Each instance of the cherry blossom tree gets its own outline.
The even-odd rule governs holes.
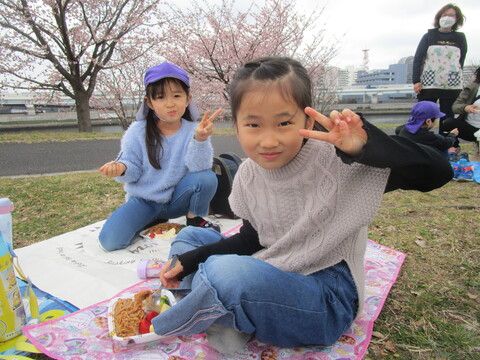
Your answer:
[[[135,61],[143,56],[150,50],[152,43],[161,41],[160,26],[157,15],[159,0],[0,0],[0,84],[9,88],[47,91],[64,94],[73,99],[77,113],[79,131],[88,132],[92,131],[89,102],[96,87],[99,74],[104,70],[121,66]],[[126,57],[115,57],[115,52],[121,46]]]
[[[121,127],[126,130],[135,117],[139,104],[144,100],[145,92],[143,81],[144,74],[149,67],[157,65],[163,61],[158,54],[158,51],[152,49],[147,56],[141,57],[136,60],[124,65],[103,71],[99,76],[96,90],[92,97],[91,102],[95,108],[106,114],[113,113],[114,117]],[[128,57],[128,53],[119,48],[116,55],[121,59]]]
[[[214,3],[200,3],[192,0],[187,8],[183,9],[175,5],[170,5],[171,16],[167,22],[166,40],[160,45],[165,49],[161,52],[166,59],[182,67],[191,75],[194,97],[200,97],[200,103],[205,106],[212,107],[222,106],[228,99],[228,86],[235,71],[246,61],[262,56],[277,55],[294,57],[303,63],[310,72],[315,83],[319,82],[329,61],[337,54],[337,42],[328,43],[325,30],[324,23],[320,21],[323,9],[308,9],[308,15],[302,14],[296,9],[295,0],[265,0],[259,5],[253,3],[244,10],[239,9],[235,0],[224,0]]]

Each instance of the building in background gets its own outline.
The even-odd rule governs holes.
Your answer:
[[[355,85],[364,86],[411,84],[412,82],[413,56],[403,58],[396,64],[389,65],[389,69],[363,70],[358,71],[355,83]]]

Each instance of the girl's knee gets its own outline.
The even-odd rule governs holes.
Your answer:
[[[100,246],[105,250],[108,251],[112,251],[122,249],[126,247],[127,246],[122,246],[119,241],[119,237],[115,236],[115,235],[108,232],[101,231],[98,238]]]
[[[249,285],[255,278],[255,271],[249,262],[252,258],[248,256],[228,255],[216,255],[208,258],[204,265],[204,272],[207,276],[208,280],[217,291],[223,291],[226,293],[231,293],[232,291],[236,291],[240,288],[247,289]]]
[[[205,170],[196,173],[199,178],[199,180],[203,183],[211,184],[212,183],[217,183],[217,178],[214,172],[210,170]]]
[[[222,236],[217,232],[211,229],[203,228],[192,226],[187,226],[180,230],[180,231],[176,236],[174,241],[172,242],[172,246],[177,243],[181,242],[183,243],[187,243],[195,247],[197,247],[211,243],[217,242],[222,239]]]
[[[215,191],[218,181],[216,176],[214,172],[210,170],[203,170],[205,171],[196,172],[187,174],[186,177],[190,177],[197,185],[199,188],[204,190],[211,189]]]

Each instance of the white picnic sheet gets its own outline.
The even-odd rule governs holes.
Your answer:
[[[167,260],[170,245],[174,238],[164,239],[147,239],[139,237],[126,249],[108,252],[99,247],[98,235],[105,220],[22,248],[15,249],[20,265],[24,272],[37,287],[61,299],[69,302],[79,308],[84,308],[114,296],[121,291],[141,281],[136,272],[138,260],[145,259]],[[220,225],[223,233],[237,226],[242,220],[221,219],[209,216],[209,220]],[[170,222],[185,224],[184,218],[170,219]]]

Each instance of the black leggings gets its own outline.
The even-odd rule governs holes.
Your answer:
[[[473,134],[480,129],[469,124],[465,121],[461,119],[455,118],[446,118],[443,123],[443,129],[448,132],[456,128],[459,130],[458,138],[468,141],[477,141],[477,138]]]
[[[446,114],[444,117],[440,118],[439,123],[439,134],[446,136],[449,132],[444,127],[444,120],[447,118],[454,118],[454,114],[452,108],[453,103],[454,103],[461,91],[462,90],[454,90],[432,89],[424,89],[417,96],[418,101],[428,101],[435,102],[439,101],[440,111]]]

